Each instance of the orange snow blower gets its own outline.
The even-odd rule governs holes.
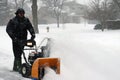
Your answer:
[[[31,77],[34,78],[38,79],[43,77],[44,73],[43,75],[43,71],[45,67],[49,67],[54,70],[56,70],[54,71],[58,74],[60,74],[60,62],[59,58],[39,58],[36,60],[35,61],[32,66],[32,70]]]
[[[23,77],[32,78],[34,80],[40,80],[44,77],[45,71],[45,67],[49,67],[55,71],[57,73],[55,74],[60,74],[60,59],[58,58],[50,58],[51,39],[49,38],[44,38],[41,43],[37,48],[36,43],[37,42],[28,40],[26,43],[26,46],[29,48],[26,48],[23,50],[23,56],[25,61],[26,62],[22,64],[20,73],[21,73]],[[24,50],[29,50],[28,61],[25,56],[25,52]],[[45,40],[47,41],[45,45],[40,46]]]

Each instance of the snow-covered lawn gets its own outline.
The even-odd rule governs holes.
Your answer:
[[[39,25],[39,29],[40,33],[36,35],[36,40],[38,45],[44,37],[48,37],[52,38],[53,42],[52,48],[51,57],[59,57],[61,60],[61,73],[60,77],[65,80],[120,80],[120,35],[120,30],[106,30],[103,32],[100,30],[93,30],[94,25],[86,24],[66,24],[61,26],[65,26],[58,29],[59,28],[53,27],[56,25],[50,25],[50,32],[48,33],[46,32],[46,28],[48,25],[43,25]],[[0,72],[0,80],[30,80],[22,77],[19,73],[11,72],[9,71],[12,70],[13,58],[12,49],[11,40],[6,33],[5,28],[6,27],[0,27]],[[48,76],[49,80],[53,80],[54,79],[50,79]],[[53,75],[51,74],[50,74],[51,76]]]

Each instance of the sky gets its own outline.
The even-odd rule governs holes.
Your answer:
[[[91,1],[89,0],[75,0],[78,2],[82,4],[86,4]]]
[[[73,0],[81,4],[89,5],[87,4],[91,3],[89,2],[93,0]],[[70,1],[74,1],[72,0],[67,0]]]
[[[58,28],[57,29],[56,24],[49,24],[50,30],[50,31],[48,34],[45,27],[49,25],[39,25],[39,34],[36,34],[36,38],[35,39],[37,43],[37,45],[46,37],[52,38],[52,42],[53,42],[51,47],[52,49],[50,57],[56,57],[60,58],[61,66],[61,74],[59,75],[60,79],[58,77],[58,76],[51,72],[44,77],[47,77],[42,80],[46,80],[91,80],[120,80],[120,35],[120,30],[107,30],[105,29],[103,33],[101,30],[94,30],[94,25],[88,24],[74,24],[70,23],[72,24],[65,24],[60,26],[62,27]],[[11,40],[7,34],[4,26],[1,26],[0,29],[0,39],[0,80],[29,80],[31,79],[23,78],[19,73],[15,72],[10,72],[11,69],[12,71],[13,60],[13,56],[11,44],[12,43]]]
[[[75,0],[78,2],[84,4],[88,3],[90,0]]]

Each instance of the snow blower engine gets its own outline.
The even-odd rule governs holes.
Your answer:
[[[35,41],[28,40],[25,45],[26,46],[28,47],[26,48],[24,48],[23,52],[23,56],[25,61],[26,62],[22,64],[21,69],[21,73],[23,77],[32,78],[34,80],[41,80],[43,77],[45,73],[44,74],[45,68],[45,67],[49,67],[54,70],[57,74],[60,74],[60,59],[58,58],[50,58],[50,45],[51,41],[50,38],[44,38],[41,43],[37,48],[36,43]],[[25,55],[25,50],[29,50],[28,60]],[[41,45],[46,39],[46,45],[42,46],[44,45],[41,46]]]

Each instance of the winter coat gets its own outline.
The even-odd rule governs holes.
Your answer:
[[[16,16],[17,17],[15,17],[8,22],[7,26],[6,31],[11,38],[11,39],[15,39],[16,38],[22,40],[27,40],[27,33],[28,35],[27,31],[29,31],[31,35],[32,38],[34,36],[35,38],[35,33],[33,27],[28,18],[25,17],[21,19],[20,18]]]

